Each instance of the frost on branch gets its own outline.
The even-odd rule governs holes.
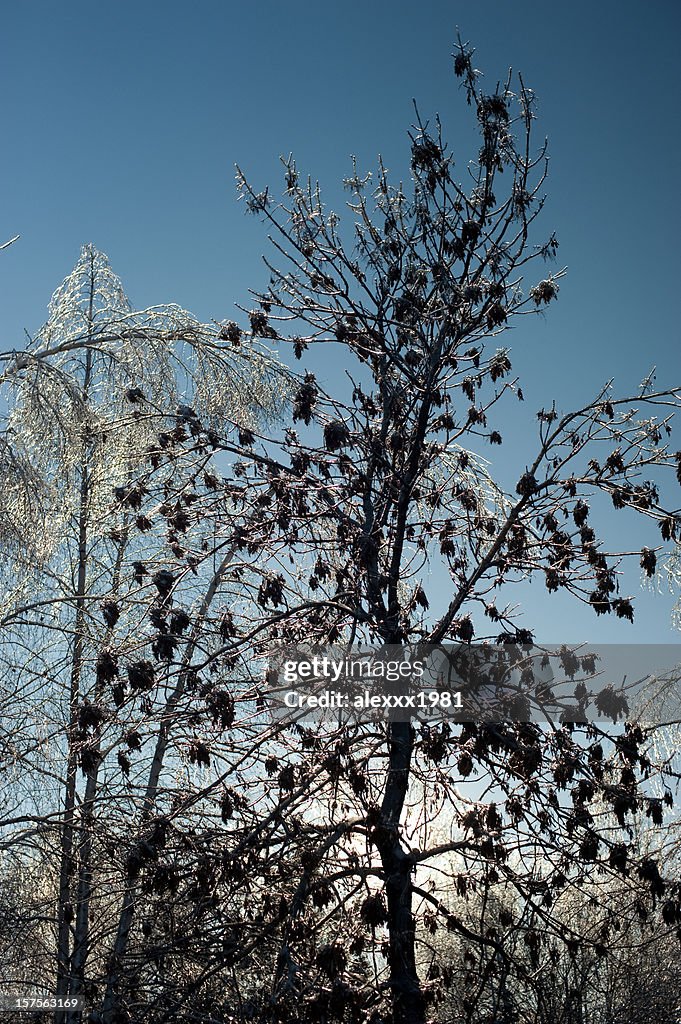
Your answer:
[[[111,499],[111,484],[129,478],[139,465],[141,456],[158,432],[160,418],[182,407],[191,408],[204,425],[219,431],[227,418],[251,427],[277,413],[285,395],[281,370],[265,347],[254,342],[235,349],[214,324],[204,324],[176,304],[134,310],[106,256],[91,245],[85,245],[73,270],[52,295],[47,320],[24,351],[0,354],[6,368],[0,378],[10,410],[6,426],[0,438],[0,458],[5,484],[0,499],[0,543],[19,543],[40,560],[57,544],[61,529],[81,499],[82,467],[87,464],[88,505],[92,523],[102,520]]]

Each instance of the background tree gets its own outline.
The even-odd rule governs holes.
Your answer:
[[[85,246],[73,271],[53,295],[47,323],[24,351],[6,353],[3,378],[10,411],[0,442],[4,473],[0,529],[5,557],[2,573],[3,743],[5,810],[3,818],[15,871],[46,871],[60,881],[57,895],[43,879],[35,910],[35,921],[56,920],[56,991],[62,995],[82,992],[92,943],[93,868],[112,841],[117,842],[131,808],[124,776],[128,757],[121,752],[114,779],[103,762],[114,741],[126,735],[123,714],[116,720],[116,708],[125,706],[125,682],[118,681],[118,645],[136,649],[142,617],[135,594],[144,562],[170,539],[187,574],[198,576],[203,554],[182,549],[178,539],[189,523],[187,501],[174,505],[172,526],[163,518],[166,534],[138,515],[144,494],[132,484],[152,441],[157,448],[158,423],[172,412],[174,437],[190,431],[199,413],[214,428],[228,412],[246,428],[275,414],[283,398],[284,378],[267,352],[253,345],[237,353],[220,336],[220,326],[203,325],[177,306],[133,311],[107,261],[93,246]],[[52,972],[46,964],[40,975],[49,980]]]
[[[430,940],[438,949],[437,966],[444,981],[438,1020],[480,1022],[488,1020],[576,1023],[587,1020],[603,1024],[651,1020],[674,1021],[678,1013],[679,942],[664,920],[630,915],[628,908],[634,903],[643,911],[636,879],[591,876],[579,887],[565,887],[553,911],[582,940],[565,946],[550,939],[537,951],[524,941],[527,905],[516,893],[496,888],[459,895],[453,887],[447,904],[475,933],[496,932],[500,915],[507,923],[503,936],[503,951],[472,945],[463,937],[440,931]],[[648,853],[660,847],[659,836],[653,838],[647,827],[639,838],[648,844]]]

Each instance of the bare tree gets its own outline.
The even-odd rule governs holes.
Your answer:
[[[2,381],[8,393],[10,412],[0,443],[4,474],[0,530],[5,557],[2,579],[4,760],[17,769],[5,773],[8,806],[3,817],[14,857],[46,858],[60,882],[55,900],[37,908],[38,919],[56,915],[56,993],[61,996],[81,993],[90,949],[94,851],[104,846],[102,813],[117,806],[123,821],[130,810],[124,788],[113,786],[102,765],[107,727],[122,728],[113,720],[116,705],[124,702],[108,687],[117,674],[116,634],[134,649],[141,618],[126,579],[132,562],[136,567],[160,548],[159,531],[138,516],[143,494],[132,485],[152,441],[157,446],[158,423],[172,412],[176,437],[199,416],[216,427],[228,412],[247,428],[276,414],[284,396],[284,376],[267,352],[255,344],[236,353],[220,334],[220,325],[203,325],[177,306],[133,311],[104,255],[86,245],[73,271],[53,295],[47,323],[24,351],[5,353]],[[199,575],[200,556],[186,552],[182,557],[187,573]]]
[[[271,279],[248,312],[251,337],[289,341],[299,359],[311,345],[339,346],[347,377],[328,392],[310,370],[302,374],[285,435],[223,433],[220,446],[236,461],[225,483],[225,507],[210,503],[218,524],[256,564],[244,586],[253,599],[234,616],[234,634],[220,655],[252,657],[285,643],[397,644],[532,641],[532,630],[518,621],[510,593],[514,584],[537,576],[551,593],[564,590],[600,614],[634,621],[634,599],[619,590],[620,567],[630,557],[653,573],[659,543],[632,543],[628,551],[610,550],[595,533],[605,502],[659,529],[663,545],[678,536],[678,514],[661,504],[660,482],[679,462],[665,444],[680,389],[654,391],[648,380],[635,395],[616,397],[609,383],[574,413],[560,414],[550,399],[539,412],[536,450],[520,453],[515,491],[504,492],[481,457],[481,445],[503,444],[502,400],[524,397],[499,336],[555,300],[563,271],[538,276],[528,288],[525,276],[557,252],[556,236],[533,244],[534,223],[542,208],[547,148],[532,149],[533,97],[520,78],[486,93],[469,49],[460,42],[453,61],[480,133],[480,150],[459,181],[437,120],[432,128],[418,116],[410,134],[412,190],[393,185],[381,165],[375,180],[354,170],[347,182],[355,230],[346,243],[339,216],[324,207],[319,186],[301,182],[293,160],[286,160],[282,202],[238,176],[245,204],[267,224],[276,256],[266,260]],[[281,946],[261,1019],[306,1013],[316,1020],[370,1012],[372,998],[386,996],[395,1024],[423,1022],[436,984],[424,979],[423,941],[417,937],[417,916],[469,934],[431,887],[418,884],[419,873],[433,880],[440,857],[454,851],[461,856],[462,886],[505,876],[533,911],[524,936],[529,946],[576,937],[551,910],[563,885],[589,870],[636,872],[644,897],[655,902],[677,882],[662,877],[659,863],[603,833],[589,806],[601,798],[626,831],[626,815],[651,804],[643,783],[651,770],[646,732],[632,723],[609,743],[607,727],[541,729],[531,724],[421,727],[414,720],[314,736],[292,733],[290,754],[275,769],[293,793],[276,812],[279,859],[295,849],[290,814],[324,826],[303,858],[303,878],[279,930]],[[387,927],[385,961],[377,961],[371,986],[349,984],[342,973],[364,941],[343,942],[346,917],[363,890],[366,898],[352,919],[366,930]],[[449,601],[437,608],[427,580],[435,568],[449,583]],[[262,510],[256,523],[235,522],[230,508]],[[335,920],[337,939],[323,954],[319,936]],[[483,800],[460,795],[458,785],[482,786]],[[481,933],[467,937],[494,949],[498,938]],[[320,766],[328,795],[309,806],[320,783]],[[323,755],[321,765],[306,754],[306,745]]]
[[[525,941],[531,910],[517,893],[501,884],[460,895],[453,888],[447,904],[475,934],[499,934],[502,949],[487,948],[450,932],[439,932],[429,940],[438,951],[433,963],[441,983],[438,1020],[476,1023],[491,1020],[502,1022],[519,1021],[608,1024],[656,1019],[672,1024],[679,1012],[678,981],[681,951],[674,929],[663,919],[647,916],[636,879],[591,876],[579,886],[565,886],[553,911],[580,940],[562,944],[550,939],[537,948]],[[659,850],[661,844],[642,828],[640,837],[650,852]],[[498,926],[500,917],[506,923],[502,933]],[[632,916],[628,910],[633,904],[639,911]]]

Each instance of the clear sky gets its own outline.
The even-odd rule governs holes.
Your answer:
[[[135,306],[176,301],[204,319],[232,316],[234,301],[247,302],[247,289],[263,287],[268,279],[259,259],[266,246],[263,229],[236,201],[233,166],[237,160],[257,185],[280,182],[279,155],[294,151],[301,171],[319,179],[336,209],[344,202],[339,184],[355,153],[362,168],[371,169],[379,152],[396,177],[407,177],[406,130],[413,119],[412,96],[425,117],[439,111],[455,155],[464,163],[475,154],[466,145],[471,117],[450,66],[456,27],[476,48],[475,62],[494,84],[512,64],[539,96],[538,135],[550,138],[551,168],[543,229],[560,237],[559,264],[570,267],[557,304],[546,318],[507,336],[527,399],[528,416],[555,397],[560,409],[585,400],[614,373],[620,390],[633,391],[654,362],[660,385],[681,382],[678,328],[681,152],[678,54],[681,14],[679,0],[571,0],[560,5],[520,0],[404,2],[400,0],[348,0],[343,3],[164,1],[23,0],[2,5],[2,241],[19,232],[22,239],[0,255],[0,347],[21,346],[24,328],[34,331],[42,324],[49,295],[71,268],[83,242],[91,241],[108,254]],[[572,638],[678,640],[668,627],[670,600],[642,601],[636,572],[630,586],[640,605],[636,636],[622,623],[596,623],[591,613],[570,612]],[[548,619],[543,586],[526,596],[546,639],[560,639],[552,628],[560,598],[554,598]],[[521,459],[509,443],[503,458]]]

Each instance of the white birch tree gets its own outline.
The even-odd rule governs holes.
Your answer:
[[[0,440],[3,486],[0,498],[0,542],[4,555],[0,572],[1,676],[4,841],[16,870],[42,870],[58,879],[57,893],[42,885],[34,910],[35,921],[53,920],[56,938],[55,991],[60,995],[82,992],[90,952],[93,873],[105,833],[113,835],[131,811],[119,764],[115,785],[105,767],[105,726],[121,728],[109,687],[116,674],[116,645],[139,646],[143,614],[129,588],[130,564],[152,559],[166,536],[138,516],[143,494],[132,485],[156,443],[160,423],[172,416],[175,436],[192,431],[200,418],[210,432],[220,428],[226,416],[249,429],[276,416],[286,396],[285,374],[262,344],[234,345],[228,326],[203,324],[176,305],[135,311],[103,254],[88,244],[71,273],[53,295],[46,324],[23,350],[0,353],[8,412]],[[187,576],[201,578],[201,552],[182,551],[177,560]],[[170,473],[166,493],[174,486]]]

